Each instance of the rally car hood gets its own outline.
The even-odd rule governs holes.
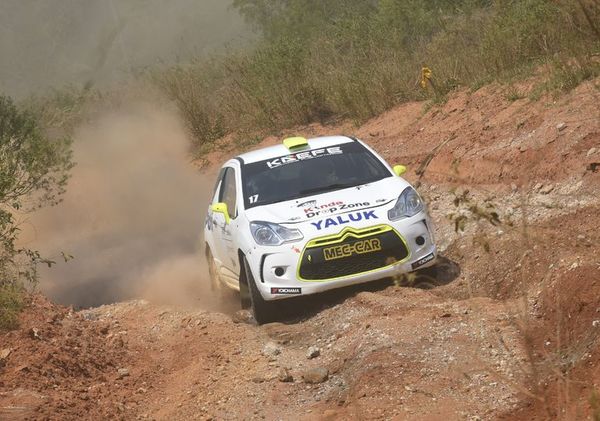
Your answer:
[[[282,224],[290,227],[304,222],[321,220],[330,216],[374,209],[382,207],[391,208],[405,188],[409,186],[408,182],[399,177],[389,177],[373,183],[363,185],[319,194],[288,201],[252,208],[246,211],[249,221],[264,221]]]

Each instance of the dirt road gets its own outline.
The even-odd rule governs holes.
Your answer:
[[[588,418],[600,408],[591,396],[600,379],[600,259],[598,251],[600,216],[600,93],[595,80],[560,98],[506,100],[507,87],[490,86],[473,93],[456,92],[445,105],[423,112],[424,103],[405,104],[354,130],[348,125],[329,127],[312,126],[299,129],[304,135],[353,132],[382,152],[391,161],[409,165],[409,180],[422,183],[420,190],[430,206],[444,263],[436,279],[411,278],[375,283],[293,303],[283,322],[256,327],[245,313],[207,312],[197,308],[165,307],[141,300],[74,312],[37,297],[23,316],[20,329],[3,335],[0,344],[0,418],[67,419],[91,418],[152,419],[347,419],[448,420]],[[222,151],[210,157],[215,162],[231,152]],[[431,161],[422,176],[418,175],[421,163]],[[447,140],[433,157],[430,151]],[[519,89],[526,91],[531,84],[525,81]]]

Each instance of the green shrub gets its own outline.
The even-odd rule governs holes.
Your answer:
[[[10,98],[0,96],[0,300],[2,311],[0,318],[0,325],[9,326],[14,320],[14,312],[18,310],[21,302],[19,297],[24,281],[35,282],[37,278],[36,263],[52,263],[42,258],[37,251],[17,247],[16,242],[19,232],[18,222],[15,218],[16,212],[25,213],[44,206],[58,203],[66,185],[69,171],[73,165],[69,139],[50,140],[43,135],[38,123],[37,117],[28,111],[19,110]]]

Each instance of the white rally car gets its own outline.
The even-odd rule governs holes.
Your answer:
[[[423,202],[411,185],[399,176],[407,169],[399,165],[392,168],[376,153],[361,141],[350,137],[332,136],[307,140],[299,137],[286,139],[282,144],[246,153],[232,159],[224,164],[218,177],[206,220],[204,236],[212,284],[218,287],[225,286],[241,292],[242,306],[250,304],[257,323],[264,323],[276,319],[272,301],[290,297],[311,294],[345,286],[393,276],[433,265],[436,259],[433,228]]]

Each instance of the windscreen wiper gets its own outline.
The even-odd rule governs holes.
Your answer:
[[[315,193],[337,190],[345,188],[355,187],[364,183],[346,183],[348,184],[340,183],[336,183],[334,184],[308,189],[302,190],[298,193],[301,195],[316,194]]]

